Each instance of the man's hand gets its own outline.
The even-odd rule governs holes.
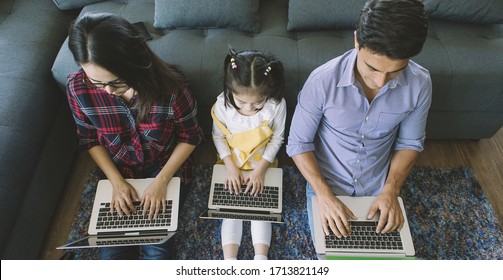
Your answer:
[[[400,231],[404,223],[404,219],[397,196],[391,194],[387,192],[382,192],[375,200],[372,205],[367,218],[372,219],[380,210],[380,216],[376,230],[377,233],[387,233],[393,231]]]
[[[330,235],[330,230],[339,238],[348,236],[351,232],[349,223],[348,218],[355,219],[357,218],[350,209],[330,192],[325,194],[326,195],[317,196],[323,229],[326,235]]]

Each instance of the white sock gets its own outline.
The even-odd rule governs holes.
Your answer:
[[[237,258],[225,258],[225,260],[237,260]]]
[[[267,256],[261,255],[255,255],[254,258],[254,260],[268,260]]]

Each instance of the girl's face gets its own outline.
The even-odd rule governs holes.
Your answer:
[[[244,90],[243,91],[241,87],[239,90],[240,94],[235,94],[237,93],[232,92],[233,98],[236,105],[239,109],[238,110],[239,113],[246,116],[251,116],[255,114],[262,109],[265,104],[267,100],[267,97],[255,91],[248,90]]]
[[[84,71],[91,82],[97,87],[103,89],[110,94],[118,96],[122,96],[130,89],[123,80],[122,80],[107,70],[99,66],[92,63],[85,63],[81,65]]]

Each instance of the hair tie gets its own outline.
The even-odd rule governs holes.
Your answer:
[[[272,70],[271,66],[268,66],[265,71],[264,74],[266,76],[268,76],[269,72]]]
[[[233,69],[237,69],[237,64],[235,63],[235,59],[232,57],[230,60],[231,64],[231,68]]]

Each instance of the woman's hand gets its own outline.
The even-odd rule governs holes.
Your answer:
[[[166,198],[167,188],[167,184],[156,178],[147,188],[144,193],[142,197],[140,207],[143,207],[143,212],[144,216],[148,211],[148,218],[149,220],[153,219],[157,219],[158,215],[165,212],[167,203]]]
[[[111,214],[112,213],[117,210],[117,214],[121,217],[123,216],[123,213],[128,216],[132,213],[136,213],[136,209],[132,201],[139,201],[139,197],[135,190],[126,180],[123,179],[116,182],[112,182],[113,192],[110,210]]]

